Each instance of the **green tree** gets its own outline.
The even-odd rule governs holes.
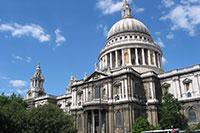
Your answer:
[[[174,97],[173,95],[167,92],[165,92],[163,96],[163,101],[161,105],[161,107],[159,113],[160,117],[160,121],[159,123],[161,127],[161,128],[165,129],[170,128],[173,126],[175,128],[179,128],[183,129],[186,128],[187,124],[185,123],[187,123],[183,116],[180,112],[181,108],[180,102],[175,98]]]
[[[64,113],[61,109],[56,106],[52,104],[48,104],[48,105],[41,106],[33,109],[31,110],[30,111],[28,121],[29,119],[29,128],[27,132],[28,133],[47,133],[45,132],[52,133],[74,133],[75,131],[74,125],[72,120],[71,116],[68,115]]]
[[[21,132],[26,129],[25,128],[27,123],[23,121],[26,121],[26,113],[27,115],[26,107],[27,107],[25,102],[23,100],[21,96],[17,96],[14,94],[12,94],[12,95],[8,97],[3,95],[0,96],[0,131],[3,132]]]
[[[143,117],[139,117],[139,119],[138,117],[133,125],[133,133],[142,133],[140,132],[150,130],[150,126],[151,127],[148,121],[146,121],[148,120]]]
[[[27,109],[27,105],[26,103],[21,96],[17,96],[14,94],[10,96],[8,96],[0,95],[0,133],[48,133],[73,133],[76,131],[75,130],[72,118],[55,105],[50,104],[31,109]]]

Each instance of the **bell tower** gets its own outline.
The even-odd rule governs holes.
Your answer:
[[[41,71],[41,69],[39,63],[36,67],[35,73],[34,74],[32,78],[31,79],[29,91],[28,90],[26,98],[28,99],[35,98],[45,95],[43,84],[44,84],[44,78]]]

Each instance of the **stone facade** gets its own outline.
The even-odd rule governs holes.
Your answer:
[[[89,76],[85,75],[82,80],[77,80],[75,76],[72,76],[69,82],[66,94],[62,96],[54,96],[46,94],[43,87],[44,79],[41,72],[40,66],[37,66],[36,71],[31,81],[30,88],[27,94],[26,100],[31,108],[50,103],[56,104],[66,112],[70,114],[74,117],[76,127],[79,133],[125,133],[132,132],[132,126],[136,118],[144,115],[152,125],[156,125],[159,121],[158,110],[159,106],[162,101],[162,95],[165,90],[173,94],[182,104],[182,113],[188,118],[189,124],[194,124],[200,122],[200,65],[196,65],[188,68],[179,69],[169,72],[164,73],[162,66],[162,52],[160,48],[153,40],[147,27],[141,22],[133,18],[131,14],[131,10],[126,0],[125,1],[122,10],[122,19],[114,25],[109,32],[104,48],[101,51],[99,57],[99,63],[96,67],[95,71]]]

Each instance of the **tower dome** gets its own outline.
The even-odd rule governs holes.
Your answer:
[[[124,2],[122,8],[122,19],[115,23],[111,28],[108,33],[107,40],[106,38],[105,46],[101,51],[99,57],[99,66],[100,70],[104,71],[108,70],[115,71],[119,70],[121,67],[128,66],[132,67],[135,70],[140,73],[148,72],[149,71],[153,71],[156,73],[161,73],[163,72],[162,67],[162,52],[160,48],[154,41],[148,29],[143,23],[136,19],[132,17],[132,11],[127,1],[128,0],[124,0]]]
[[[145,25],[141,22],[140,21],[133,18],[125,18],[121,20],[114,24],[108,33],[107,39],[108,38],[109,38],[115,35],[125,32],[130,32],[143,33],[149,35],[150,35],[149,31]]]

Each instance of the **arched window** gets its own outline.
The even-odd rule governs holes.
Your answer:
[[[197,120],[196,111],[195,113],[194,108],[193,110],[192,108],[188,110],[188,121],[191,122],[196,122]]]
[[[116,126],[117,128],[121,128],[122,126],[123,121],[122,118],[122,113],[119,111],[117,111],[116,114]]]

